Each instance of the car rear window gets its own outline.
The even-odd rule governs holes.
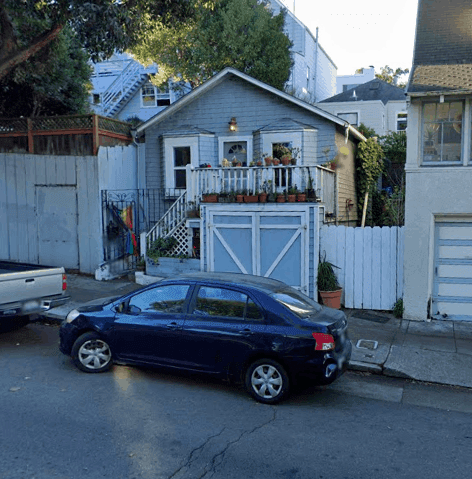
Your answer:
[[[293,289],[287,289],[271,294],[271,296],[275,300],[289,309],[300,318],[307,318],[315,314],[321,310],[321,306],[316,302],[304,294]]]

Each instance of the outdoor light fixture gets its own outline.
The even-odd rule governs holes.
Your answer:
[[[237,131],[237,125],[236,118],[234,117],[232,117],[229,123],[229,130],[235,132],[233,131]]]

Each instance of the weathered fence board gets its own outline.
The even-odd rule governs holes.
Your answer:
[[[392,310],[396,300],[403,296],[403,263],[404,227],[393,227],[355,228],[340,226],[322,226],[320,233],[320,254],[339,268],[335,269],[340,284],[343,288],[343,302],[345,307],[359,309]]]

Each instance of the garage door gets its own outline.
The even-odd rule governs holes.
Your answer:
[[[463,320],[472,321],[472,221],[470,222],[460,222],[436,223],[435,230],[435,258],[433,300],[432,314],[435,318],[440,319]]]
[[[210,211],[208,221],[209,236],[208,247],[209,271],[224,271],[258,275],[280,280],[306,293],[308,289],[307,252],[307,223],[306,212],[298,211],[290,212],[272,211],[236,212],[238,213]]]

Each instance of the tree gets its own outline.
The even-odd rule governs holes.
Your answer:
[[[378,136],[373,128],[368,127],[363,123],[361,123],[357,128],[358,131],[366,138],[368,138]]]
[[[0,116],[15,117],[83,113],[88,112],[88,88],[90,80],[91,69],[88,63],[88,56],[79,44],[70,27],[65,27],[58,36],[28,61],[16,67],[11,73],[0,80],[0,87],[4,93],[0,98]]]
[[[364,227],[369,196],[369,193],[375,184],[382,172],[383,168],[383,152],[381,146],[375,137],[373,137],[364,142],[359,143],[356,157],[357,163],[357,186],[358,190],[359,204],[363,206],[361,226]],[[361,199],[362,195],[364,195],[363,202]]]
[[[101,60],[107,58],[116,50],[122,50],[134,45],[144,24],[143,17],[159,21],[164,24],[182,21],[193,15],[193,0],[95,0],[91,1],[75,0],[0,0],[0,79],[37,53],[54,40],[67,25],[71,27],[79,42],[91,56],[93,60]]]
[[[148,21],[146,31],[139,45],[132,49],[137,59],[145,64],[155,62],[159,64],[159,72],[155,79],[156,85],[161,86],[171,80],[182,83],[189,82],[193,88],[202,83],[226,67],[232,67],[282,90],[289,77],[292,63],[290,52],[291,42],[283,32],[284,20],[284,12],[274,17],[264,3],[257,0],[202,0],[195,8],[194,20],[176,26],[172,26],[153,21]]]
[[[387,65],[382,67],[380,73],[376,74],[376,78],[380,79],[390,84],[398,86],[400,88],[406,88],[406,82],[402,82],[396,83],[398,78],[409,73],[409,69],[405,69],[397,68],[394,70]]]

